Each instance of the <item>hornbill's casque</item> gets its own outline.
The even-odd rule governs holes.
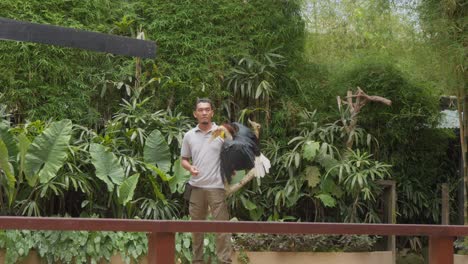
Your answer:
[[[234,172],[238,170],[249,170],[254,169],[255,177],[262,177],[269,172],[271,166],[270,162],[260,151],[259,141],[258,138],[260,125],[249,120],[249,121],[255,131],[253,131],[241,124],[236,122],[220,125],[212,134],[213,139],[219,136],[224,139],[224,142],[221,151],[220,158],[221,174],[224,182],[230,183]]]

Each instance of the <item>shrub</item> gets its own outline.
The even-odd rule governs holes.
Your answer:
[[[372,249],[379,237],[375,236],[341,235],[293,235],[259,234],[239,234],[234,236],[234,248],[239,251],[284,251],[307,252],[360,252],[373,250]]]

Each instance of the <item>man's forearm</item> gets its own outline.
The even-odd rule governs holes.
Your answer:
[[[181,164],[184,169],[188,171],[190,171],[192,165],[191,164],[189,160],[190,159],[184,158],[182,158],[182,160]]]

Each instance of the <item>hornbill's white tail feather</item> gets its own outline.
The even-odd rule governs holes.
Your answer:
[[[268,172],[269,174],[269,169],[271,168],[271,164],[268,158],[266,158],[263,154],[259,154],[261,155],[255,157],[255,164],[254,168],[255,172],[255,177],[260,177],[260,178],[264,177]]]

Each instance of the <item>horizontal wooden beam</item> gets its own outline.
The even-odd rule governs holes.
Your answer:
[[[362,224],[303,222],[289,222],[285,223],[281,222],[229,221],[206,221],[156,220],[114,219],[69,218],[45,217],[36,218],[34,217],[16,217],[4,216],[0,218],[0,229],[56,230],[74,230],[107,231],[148,232],[154,233],[159,232],[167,232],[171,233],[182,232],[246,233],[298,234],[358,234],[381,235],[428,236],[468,236],[468,226],[460,225],[425,225],[403,224]]]
[[[70,28],[51,25],[47,25],[18,21],[0,17],[0,39],[30,42],[61,46],[110,53],[120,55],[132,56],[146,58],[154,58],[156,55],[156,46],[155,42],[101,33],[81,30]]]

